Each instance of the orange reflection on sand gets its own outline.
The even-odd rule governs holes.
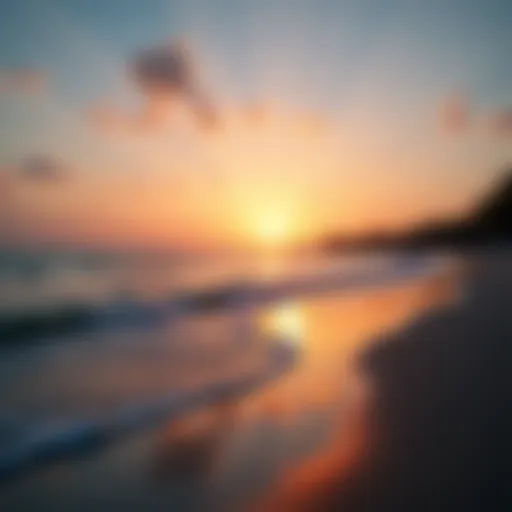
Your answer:
[[[346,406],[338,419],[338,423],[342,425],[343,434],[333,433],[325,444],[324,448],[301,465],[290,470],[279,482],[279,492],[257,504],[254,510],[266,510],[270,512],[290,512],[311,511],[328,509],[329,504],[321,501],[325,496],[323,490],[335,484],[340,486],[351,475],[362,462],[371,442],[368,416],[371,412],[371,390],[364,378],[357,375],[346,389]]]
[[[282,424],[292,423],[307,409],[321,408],[332,412],[334,418],[330,434],[319,449],[297,466],[285,471],[268,496],[257,503],[255,510],[284,511],[305,511],[326,509],[328,505],[323,506],[322,501],[326,489],[342,485],[361,467],[365,460],[365,454],[371,451],[374,438],[371,419],[374,391],[364,375],[359,374],[357,367],[358,355],[390,329],[410,321],[420,312],[453,299],[455,288],[452,281],[435,279],[409,285],[392,290],[383,290],[357,297],[324,299],[311,302],[302,309],[303,318],[308,327],[307,340],[303,349],[303,364],[271,393],[267,393],[269,412],[278,413]]]

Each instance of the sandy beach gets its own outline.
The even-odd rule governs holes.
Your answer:
[[[463,295],[455,304],[433,312],[388,335],[369,348],[359,360],[360,369],[372,388],[372,394],[361,423],[361,417],[350,435],[331,445],[325,457],[329,462],[324,464],[319,475],[308,471],[308,461],[301,470],[288,475],[283,492],[276,492],[275,510],[413,511],[476,510],[511,510],[512,496],[509,474],[510,452],[508,439],[511,425],[512,333],[512,262],[510,250],[466,257],[464,265]],[[314,487],[306,478],[313,475]]]

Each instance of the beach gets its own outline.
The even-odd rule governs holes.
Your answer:
[[[0,23],[0,512],[162,512],[474,512],[512,511],[509,436],[512,431],[512,62],[512,0],[437,1],[327,0],[232,1],[214,0],[93,1],[89,0],[6,1]]]
[[[300,360],[295,369],[272,384],[243,397],[190,413],[117,440],[101,450],[87,450],[72,459],[58,460],[0,484],[0,503],[4,508],[20,510],[89,509],[102,510],[114,507],[126,510],[174,508],[178,510],[203,510],[206,502],[224,511],[228,505],[241,510],[265,496],[288,472],[317,455],[335,434],[352,429],[346,422],[361,399],[356,361],[383,333],[397,329],[430,310],[452,300],[459,279],[453,269],[422,275],[421,266],[412,265],[407,257],[385,262],[361,263],[354,266],[341,261],[338,284],[348,286],[344,293],[337,292],[324,265],[311,265],[319,280],[299,279],[300,272],[289,279],[290,266],[286,266],[285,282],[290,285],[258,288],[258,302],[248,322],[243,308],[227,306],[221,300],[219,308],[206,308],[156,325],[97,330],[27,344],[5,345],[1,362],[2,386],[11,390],[3,404],[2,441],[4,447],[42,422],[58,428],[79,420],[109,417],[122,407],[150,402],[170,392],[193,389],[251,370],[261,342],[249,336],[255,325],[284,311],[301,323]],[[357,280],[354,276],[379,275],[378,287],[356,287],[369,279]],[[312,282],[314,294],[293,295],[299,289],[309,288]],[[394,279],[382,279],[387,268],[393,269]],[[396,279],[414,270],[411,279]],[[316,283],[322,283],[327,294],[320,293]],[[270,296],[261,290],[276,290]]]
[[[291,473],[284,480],[283,492],[276,491],[275,501],[270,500],[268,508],[276,510],[416,511],[473,510],[510,510],[512,496],[508,469],[510,462],[509,440],[511,420],[512,318],[510,314],[512,301],[512,263],[510,250],[484,252],[463,258],[461,296],[450,305],[429,313],[403,328],[383,336],[362,354],[357,365],[371,387],[371,395],[358,415],[351,432],[335,436],[324,452]]]

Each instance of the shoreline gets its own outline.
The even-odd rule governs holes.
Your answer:
[[[294,472],[286,479],[283,492],[276,492],[267,510],[298,511],[323,510],[376,511],[414,510],[511,510],[512,500],[507,469],[511,454],[506,448],[511,421],[512,357],[512,316],[506,311],[512,302],[512,251],[506,251],[492,255],[488,253],[468,259],[465,263],[464,299],[451,307],[433,311],[396,332],[385,335],[370,346],[358,361],[358,369],[370,383],[372,396],[352,439],[365,433],[359,452],[347,465],[345,460],[351,439],[334,442],[330,460],[319,477],[306,461],[301,472]]]
[[[259,281],[235,282],[194,290],[184,290],[170,298],[159,301],[139,301],[133,300],[101,305],[73,303],[57,307],[20,313],[0,315],[0,335],[2,347],[14,347],[26,344],[42,343],[95,331],[129,328],[144,328],[161,325],[176,316],[197,314],[227,310],[235,310],[240,307],[258,307],[293,298],[305,298],[317,294],[335,294],[356,293],[377,287],[398,285],[409,280],[419,279],[440,273],[449,265],[449,259],[427,253],[418,255],[397,255],[383,265],[355,271],[340,270],[279,280],[272,282]]]

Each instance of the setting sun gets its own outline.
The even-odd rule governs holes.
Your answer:
[[[284,214],[268,214],[262,216],[256,223],[255,230],[258,241],[266,246],[280,246],[289,241],[291,234],[290,220]]]

